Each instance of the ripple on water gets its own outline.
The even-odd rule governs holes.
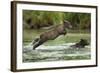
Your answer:
[[[57,45],[53,46],[55,45],[52,46],[48,46],[42,45],[37,48],[35,49],[37,50],[32,50],[32,45],[25,46],[23,49],[23,62],[38,62],[47,61],[51,61],[66,60],[77,60],[86,59],[90,59],[91,58],[90,53],[91,53],[90,50],[90,46],[88,46],[85,48],[81,48],[79,49],[75,48],[71,48],[70,45],[76,44],[74,43],[67,43],[65,44]]]

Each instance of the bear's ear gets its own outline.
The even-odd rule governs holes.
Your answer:
[[[63,20],[63,23],[66,23],[66,20]]]
[[[69,21],[65,20],[62,21],[65,23],[69,23]]]
[[[68,28],[72,28],[72,26],[70,22],[66,20],[63,21],[64,26]]]
[[[70,25],[70,22],[66,20],[65,20],[62,22],[66,25]]]

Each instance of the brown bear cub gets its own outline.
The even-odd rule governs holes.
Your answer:
[[[87,45],[89,45],[88,41],[85,39],[80,39],[80,41],[74,45],[71,45],[72,48],[83,48]]]

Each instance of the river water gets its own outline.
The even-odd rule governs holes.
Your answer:
[[[23,52],[23,62],[41,62],[52,61],[56,61],[67,60],[65,61],[70,60],[84,60],[91,59],[91,52],[90,45],[86,46],[84,47],[86,48],[75,48],[69,47],[74,44],[76,43],[67,43],[55,45],[42,45],[36,48],[36,50],[33,50],[32,47],[31,43],[29,44],[25,46],[24,45]]]

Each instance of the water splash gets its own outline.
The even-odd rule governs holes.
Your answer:
[[[51,45],[53,46],[49,45],[51,46],[47,45],[41,45],[35,49],[37,50],[41,49],[46,50],[59,50],[71,48],[69,47],[74,44],[76,43],[63,43],[65,44]],[[32,49],[33,47],[32,42],[28,44],[29,45],[24,46],[23,50],[24,52],[29,51],[34,49]]]
[[[57,45],[44,45],[44,44],[36,48],[36,50],[33,50],[32,47],[33,47],[32,42],[28,44],[29,45],[24,46],[23,51],[23,62],[36,62],[49,61],[53,61],[64,60],[68,60],[83,59],[90,59],[91,58],[91,54],[90,45],[89,45],[84,48],[78,48],[80,49],[75,48],[71,48],[70,46],[76,44],[74,43],[65,43]]]

